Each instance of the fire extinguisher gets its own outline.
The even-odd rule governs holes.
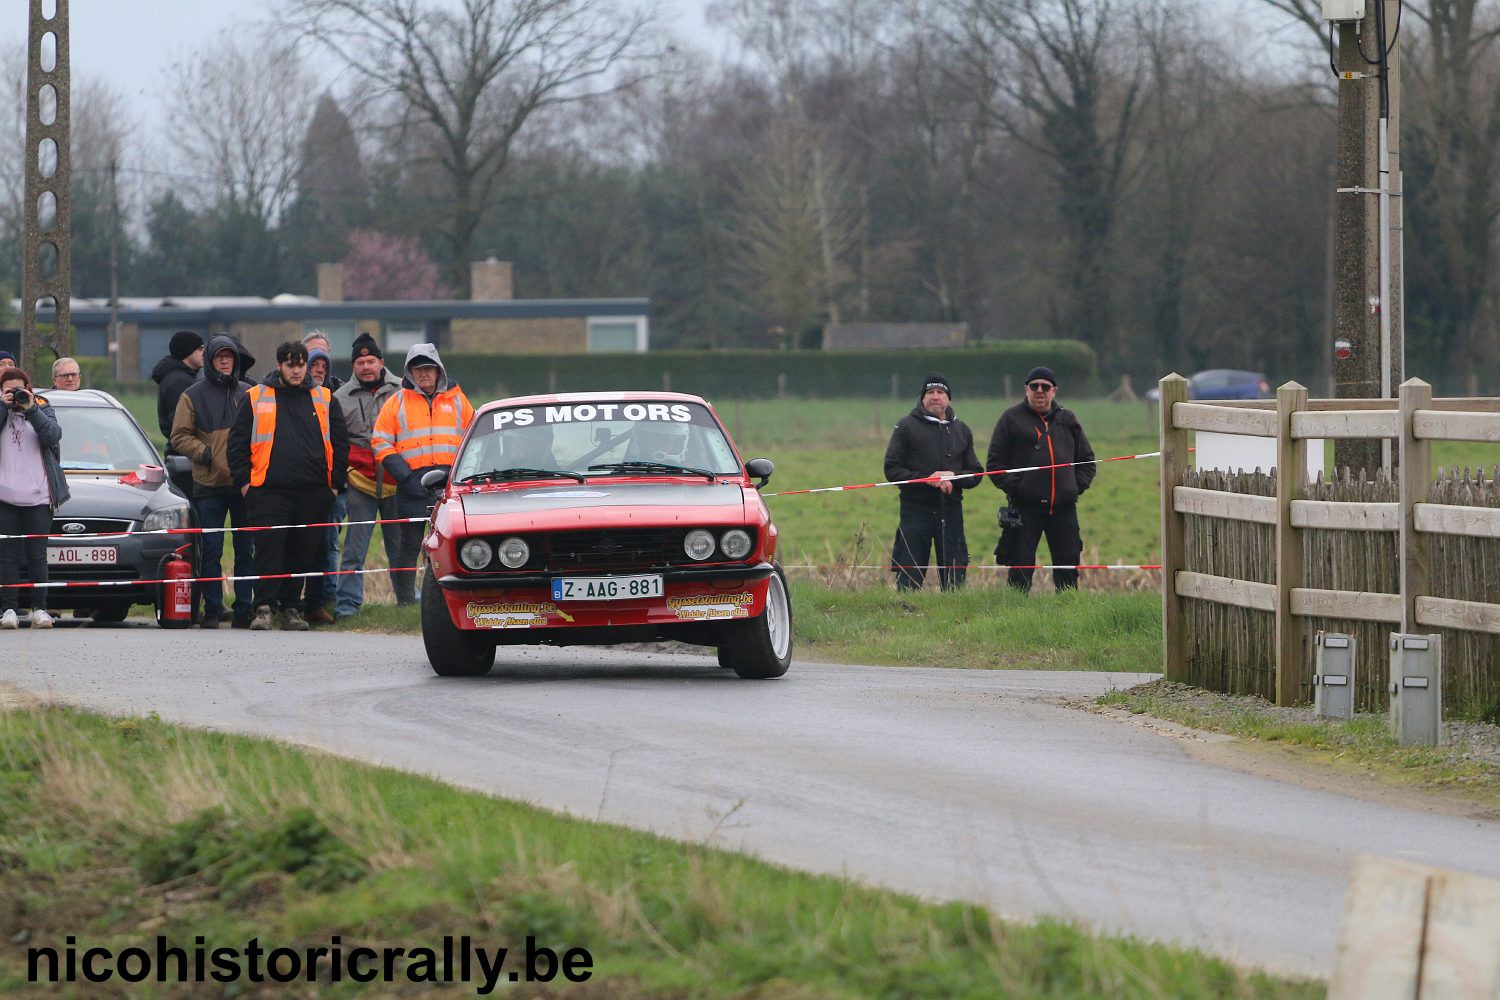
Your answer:
[[[162,559],[159,577],[164,581],[160,586],[160,597],[158,605],[158,624],[164,628],[189,628],[192,623],[193,601],[192,583],[193,573],[192,565],[183,555],[192,548],[189,542]]]

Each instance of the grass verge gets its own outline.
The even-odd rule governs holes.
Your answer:
[[[791,586],[796,657],[807,659],[887,665],[1154,672],[1160,665],[1160,599],[1151,592],[1093,592],[1037,593],[1028,598],[1004,587],[941,593],[931,589],[903,595],[888,587],[852,590],[793,580]],[[369,604],[360,614],[331,626],[335,630],[398,634],[420,634],[419,609]]]
[[[472,935],[476,946],[521,948],[528,935],[551,950],[589,949],[592,978],[570,992],[593,997],[1076,997],[1080,996],[1315,997],[1323,986],[1240,971],[1200,953],[1088,934],[1059,923],[1005,924],[975,905],[933,905],[833,878],[799,874],[734,854],[553,814],[409,775],[304,753],[270,742],[180,729],[151,718],[115,720],[52,708],[0,714],[0,993],[12,997],[55,995],[55,988],[29,984],[27,948],[63,947],[72,934],[78,949],[140,947],[155,956],[158,936],[178,948],[274,947],[441,948],[442,935]],[[202,984],[126,986],[115,979],[106,995],[200,996]],[[335,983],[327,960],[318,964],[318,992],[342,996],[366,989],[350,982]],[[435,971],[418,960],[393,965],[397,991],[411,991],[410,975]],[[560,980],[527,996],[568,994]],[[504,968],[522,967],[515,953]]]
[[[1203,730],[1228,734],[1264,745],[1286,748],[1297,754],[1298,760],[1346,773],[1353,773],[1458,799],[1500,816],[1500,727],[1470,720],[1450,720],[1445,723],[1447,743],[1438,747],[1401,747],[1391,735],[1385,715],[1364,714],[1346,722],[1315,718],[1311,707],[1281,708],[1256,697],[1220,694],[1181,684],[1158,680],[1100,697],[1096,702]]]

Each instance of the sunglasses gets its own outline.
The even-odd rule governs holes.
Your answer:
[[[1027,388],[1035,392],[1043,392],[1050,391],[1056,387],[1050,383],[1044,382],[1033,382],[1027,384]]]

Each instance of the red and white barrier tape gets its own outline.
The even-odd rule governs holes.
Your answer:
[[[1004,475],[1009,474],[1056,469],[1148,458],[1160,457],[1161,451],[1147,453],[1127,455],[1086,461],[1005,469],[974,473],[939,473],[925,477],[900,481],[879,482],[767,493],[763,493],[762,497],[771,497],[852,491],[912,484],[924,484]]]
[[[427,517],[410,517],[406,518],[319,522],[281,525],[180,528],[84,533],[44,533],[0,535],[0,541],[44,538],[48,539],[81,540],[102,538],[147,537],[177,535],[197,535],[213,533],[252,532],[314,528],[341,527],[347,525],[370,525],[426,523]]]
[[[22,582],[5,586],[21,589],[49,589],[95,587],[126,587],[149,586],[178,583],[199,583],[216,581],[227,583],[261,580],[305,579],[311,577],[377,574],[375,573],[416,572],[419,567],[380,567],[368,569],[323,571],[241,576],[192,577],[175,579],[136,579],[89,581],[51,581],[44,583]]]

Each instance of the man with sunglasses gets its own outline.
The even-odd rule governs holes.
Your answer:
[[[1025,400],[1003,412],[993,431],[985,468],[991,474],[1010,469],[1032,469],[989,476],[992,482],[1005,493],[1019,523],[1003,529],[995,551],[998,564],[1009,566],[1008,583],[1026,593],[1031,589],[1036,553],[1040,538],[1045,534],[1053,565],[1077,566],[1083,552],[1077,512],[1078,499],[1090,486],[1097,471],[1094,452],[1075,413],[1056,404],[1057,379],[1049,367],[1033,367],[1025,381]],[[1078,587],[1077,569],[1054,570],[1054,581],[1057,591]]]

